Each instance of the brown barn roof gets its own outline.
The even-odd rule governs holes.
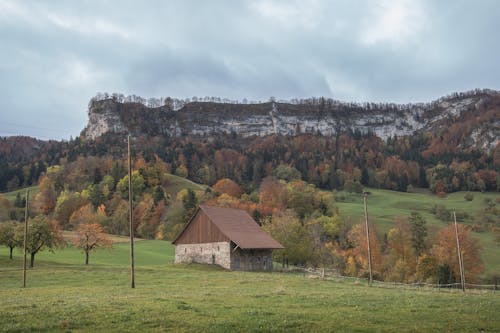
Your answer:
[[[200,205],[196,214],[198,214],[200,210],[204,212],[212,222],[216,225],[218,229],[240,248],[245,249],[283,249],[284,247],[265,232],[259,226],[246,211],[238,209],[217,207],[205,205]],[[185,228],[176,238],[173,242],[174,244],[180,237],[187,228]]]

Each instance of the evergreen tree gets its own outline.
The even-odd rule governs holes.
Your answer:
[[[426,221],[422,215],[416,212],[412,212],[408,220],[410,225],[412,246],[415,252],[417,259],[424,252],[425,248],[425,239],[427,236],[427,232]]]
[[[25,207],[26,201],[26,200],[23,196],[22,198],[20,193],[19,191],[16,195],[15,201],[14,204],[15,207],[21,208]]]
[[[194,191],[190,189],[188,189],[187,193],[182,199],[184,211],[184,222],[186,222],[191,218],[195,211],[197,206],[197,199]]]
[[[155,207],[160,201],[165,199],[165,193],[163,189],[160,185],[158,185],[154,187],[152,195],[153,197]]]

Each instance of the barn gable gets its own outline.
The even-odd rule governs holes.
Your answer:
[[[217,225],[212,222],[212,221],[202,209],[198,208],[195,214],[186,225],[185,227],[173,242],[173,244],[193,244],[202,243],[225,242],[230,242],[229,238],[221,232]]]
[[[193,216],[173,242],[176,246],[176,262],[194,262],[216,264],[228,269],[255,270],[272,270],[272,250],[285,248],[265,232],[261,230],[258,224],[249,216],[247,212],[242,210],[201,205]]]
[[[217,207],[205,205],[200,205],[197,211],[193,217],[173,242],[173,244],[185,244],[232,241],[240,248],[245,249],[280,249],[285,248],[265,232],[261,230],[260,226],[254,221],[246,211],[238,209]]]

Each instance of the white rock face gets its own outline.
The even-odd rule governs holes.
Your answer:
[[[82,134],[87,138],[94,139],[108,132],[118,133],[127,131],[127,128],[120,119],[120,115],[117,109],[117,105],[114,101],[105,100],[89,105],[88,115],[89,119],[87,127],[83,130]]]
[[[438,121],[451,116],[459,116],[461,112],[465,111],[471,101],[462,101],[455,103],[447,103],[447,108],[436,117],[424,117],[424,112],[421,108],[415,107],[408,110],[386,111],[364,114],[359,112],[350,116],[338,116],[333,113],[328,113],[319,118],[317,114],[309,114],[293,115],[281,113],[278,103],[273,102],[268,114],[254,115],[235,114],[227,118],[218,117],[209,119],[211,126],[198,122],[193,122],[186,128],[181,128],[178,123],[172,124],[166,129],[166,133],[201,135],[215,133],[230,133],[234,132],[242,136],[263,136],[271,134],[290,135],[296,135],[300,133],[319,133],[326,136],[334,135],[337,131],[358,130],[362,133],[372,132],[384,140],[391,136],[411,135],[418,130],[429,127]]]
[[[94,139],[106,133],[111,132],[117,133],[122,132],[126,130],[126,128],[121,121],[118,114],[109,111],[102,113],[93,113],[89,114],[89,124],[85,131],[85,135],[89,138]]]
[[[347,130],[358,131],[362,133],[372,133],[385,140],[389,137],[409,135],[423,129],[432,131],[441,126],[443,121],[456,119],[466,110],[478,110],[485,102],[482,97],[473,95],[460,98],[452,98],[426,105],[422,104],[394,105],[386,107],[362,107],[358,105],[338,104],[335,110],[319,112],[316,108],[314,112],[305,105],[301,106],[273,102],[252,107],[251,106],[226,109],[227,104],[215,105],[194,104],[191,108],[184,107],[178,111],[170,111],[158,109],[154,116],[159,118],[154,124],[157,132],[174,136],[189,135],[208,135],[216,133],[235,133],[244,137],[274,134],[285,135],[295,135],[303,133],[321,134],[325,136],[331,136]],[[117,133],[139,131],[136,127],[133,131],[125,125],[121,118],[120,109],[128,104],[110,100],[101,100],[89,104],[89,122],[82,134],[88,138],[94,139],[108,132]],[[496,123],[488,129],[477,129],[472,133],[470,146],[489,150],[495,147],[498,142],[500,124]],[[144,106],[143,110],[136,110],[133,112],[143,112],[143,116],[153,109]],[[151,123],[150,119],[145,123]]]

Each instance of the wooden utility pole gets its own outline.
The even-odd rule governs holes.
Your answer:
[[[130,134],[128,137],[128,160],[129,190],[129,218],[130,240],[130,254],[131,276],[131,288],[135,288],[135,282],[134,261],[134,242],[133,219],[133,202],[132,179],[132,161],[131,157],[130,138]]]
[[[369,284],[371,284],[373,279],[371,256],[370,236],[369,231],[368,215],[367,210],[367,197],[368,193],[367,192],[363,192],[364,203],[365,221],[366,228],[367,246],[368,254],[369,274]]]
[[[26,286],[27,255],[27,251],[28,233],[28,218],[29,212],[28,210],[29,190],[26,190],[25,209],[25,218],[24,239],[24,248],[23,269],[23,288],[27,287]]]
[[[465,281],[464,270],[462,254],[460,244],[458,230],[458,228],[455,211],[453,211],[455,229],[457,246],[458,257],[460,274],[461,282],[461,287],[464,292],[465,290]]]

